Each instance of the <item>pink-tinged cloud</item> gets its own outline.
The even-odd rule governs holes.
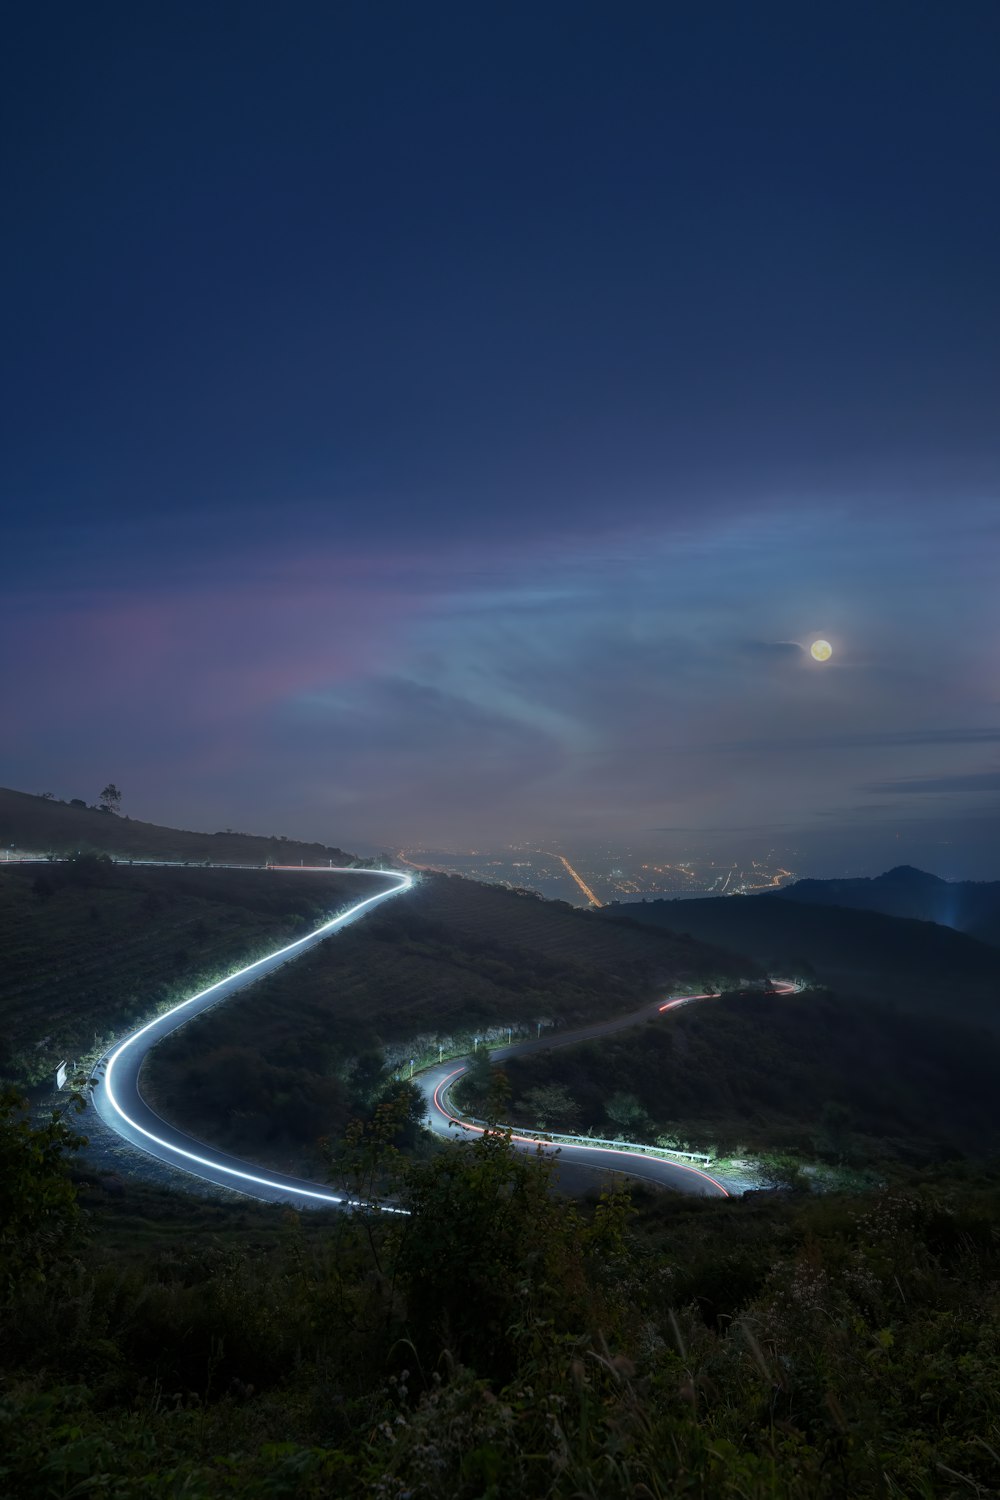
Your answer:
[[[142,715],[180,720],[194,728],[250,721],[295,694],[348,681],[376,669],[392,657],[392,644],[418,606],[413,598],[368,584],[363,586],[331,575],[325,585],[314,579],[260,586],[237,583],[172,591],[21,600],[19,612],[21,647],[12,664],[12,691],[22,736],[106,714],[122,721]]]

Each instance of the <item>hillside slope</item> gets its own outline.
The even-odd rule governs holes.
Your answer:
[[[356,898],[359,877],[334,873],[283,874],[261,870],[218,870],[117,865],[94,858],[72,863],[0,866],[0,951],[4,956],[0,993],[0,1077],[23,1086],[51,1078],[60,1059],[90,1058],[124,1029],[302,933]]]
[[[954,1021],[943,1027],[936,1016],[911,1014],[866,998],[845,999],[819,989],[796,994],[734,994],[684,1007],[643,1027],[591,1043],[511,1058],[503,1064],[512,1092],[511,1124],[534,1124],[540,1090],[570,1113],[546,1121],[555,1128],[591,1130],[599,1136],[618,1136],[624,1127],[636,1140],[653,1141],[665,1136],[695,1150],[718,1150],[723,1155],[778,1151],[863,1166],[874,1161],[903,1160],[915,1163],[958,1156],[991,1157],[1000,1149],[1000,1118],[996,1106],[996,1080],[1000,1067],[1000,1035]]]
[[[266,837],[225,831],[206,833],[174,829],[10,789],[0,787],[0,852],[12,847],[30,853],[65,853],[82,848],[121,857],[257,865],[271,862],[340,863],[352,858],[338,847],[287,839],[277,836]]]
[[[984,943],[939,925],[839,907],[814,906],[764,895],[699,900],[659,901],[604,908],[597,919],[691,936],[750,956],[774,972],[790,971],[812,976],[842,994],[871,995],[909,1009],[959,1017],[974,1024],[1000,1025],[1000,954]]]
[[[732,982],[745,968],[740,961],[689,938],[617,926],[565,905],[456,877],[424,874],[412,891],[260,983],[234,1004],[206,1014],[163,1043],[148,1061],[146,1079],[160,1113],[203,1139],[286,1170],[316,1169],[312,1146],[319,1134],[336,1134],[365,1103],[352,1070],[355,1058],[387,1052],[390,1062],[473,1049],[475,1036],[496,1045],[508,1032],[534,1034],[535,1027],[567,1027],[632,1011],[679,986]]]

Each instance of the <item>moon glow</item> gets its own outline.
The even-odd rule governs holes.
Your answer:
[[[810,648],[811,654],[816,661],[823,662],[829,660],[832,655],[832,647],[828,641],[820,639],[813,642]]]

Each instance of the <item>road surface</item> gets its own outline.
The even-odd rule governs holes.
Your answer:
[[[603,1176],[622,1174],[687,1193],[729,1196],[729,1188],[701,1167],[684,1165],[655,1156],[609,1146],[548,1141],[544,1135],[520,1131],[511,1138],[522,1149],[534,1151],[539,1148],[558,1153],[556,1173],[563,1186],[571,1191],[593,1185],[594,1173]],[[714,992],[694,995],[679,995],[647,1005],[632,1013],[545,1038],[531,1040],[490,1051],[491,1061],[499,1063],[509,1057],[571,1046],[645,1023],[683,1006],[713,997]],[[450,1101],[450,1089],[467,1067],[453,1060],[437,1064],[415,1077],[426,1100],[430,1127],[436,1133],[454,1138],[482,1132],[482,1127],[461,1117]],[[776,981],[773,988],[779,993],[792,993],[801,987],[789,981]]]
[[[412,877],[404,873],[362,870],[331,870],[389,884],[317,929],[177,1005],[116,1043],[99,1062],[91,1100],[102,1121],[126,1142],[171,1167],[210,1183],[261,1199],[300,1207],[351,1206],[351,1201],[321,1183],[260,1167],[201,1142],[163,1120],[144,1099],[139,1085],[142,1065],[153,1046],[191,1019],[236,994],[306,952],[385,901],[410,889]],[[555,1145],[539,1136],[518,1132],[512,1140],[524,1150],[546,1149],[557,1153],[557,1178],[570,1191],[595,1184],[595,1177],[618,1173],[690,1193],[728,1196],[727,1187],[703,1169],[611,1147],[572,1142]],[[708,996],[696,994],[655,1002],[635,1012],[568,1032],[495,1050],[492,1055],[498,1062],[511,1055],[569,1046],[631,1027]],[[483,1128],[460,1119],[448,1102],[448,1089],[466,1067],[453,1061],[434,1066],[415,1078],[427,1101],[430,1127],[439,1134],[461,1137]],[[328,867],[305,868],[305,873],[318,873]]]
[[[410,889],[413,877],[399,872],[290,866],[288,872],[351,874],[363,880],[376,879],[389,887],[363,899],[307,935],[186,1000],[116,1043],[98,1063],[91,1101],[101,1119],[124,1140],[162,1162],[212,1184],[240,1191],[256,1198],[304,1207],[350,1206],[350,1201],[321,1183],[274,1172],[229,1155],[194,1139],[162,1119],[144,1100],[138,1083],[142,1064],[152,1047],[186,1022],[261,979],[339,931],[381,903]]]

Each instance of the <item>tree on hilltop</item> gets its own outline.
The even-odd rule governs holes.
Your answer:
[[[113,782],[109,782],[100,794],[99,806],[101,810],[108,813],[117,814],[120,810],[122,796],[121,792]]]

